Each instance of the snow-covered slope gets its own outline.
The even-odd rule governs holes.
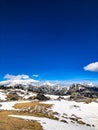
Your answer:
[[[67,98],[69,97],[64,96],[64,99],[58,99],[58,96],[51,95],[47,95],[50,96],[51,100],[43,102],[40,103],[51,104],[53,104],[52,108],[50,109],[54,112],[59,113],[55,115],[58,119],[59,120],[54,120],[46,118],[37,117],[31,116],[10,115],[10,116],[20,118],[31,120],[36,120],[41,123],[42,127],[43,125],[44,130],[66,130],[64,129],[69,130],[98,130],[98,103],[96,102],[92,102],[88,104],[82,102],[68,101]],[[0,109],[3,110],[16,110],[12,107],[17,103],[20,103],[29,102],[27,101],[13,101],[9,102],[0,102]],[[81,120],[87,124],[81,124],[80,124],[76,122],[71,120],[72,117],[76,117],[74,116],[81,118],[80,120]],[[67,122],[62,122],[62,120],[68,121]],[[88,123],[91,126],[87,126]]]
[[[76,115],[77,117],[81,117],[84,122],[91,124],[95,124],[95,125],[97,128],[97,130],[98,130],[98,126],[98,122],[97,123],[96,120],[98,121],[98,107],[98,103],[93,102],[88,104],[82,102],[80,103],[77,102],[64,100],[58,101],[57,100],[55,101],[52,100],[52,101],[43,102],[49,104],[54,104],[52,108],[52,109],[54,112],[58,112],[60,114],[58,115],[59,119],[63,119],[63,115],[66,114],[67,114],[67,117],[71,117],[72,115]]]
[[[41,122],[41,126],[42,125],[44,130],[94,130],[96,129],[92,128],[86,126],[76,125],[71,123],[69,124],[65,124],[65,123],[50,119],[46,118],[42,118],[30,116],[26,116],[14,115],[10,115],[11,117],[15,117],[24,119],[29,120],[37,120],[40,124]]]
[[[5,101],[7,96],[6,95],[3,91],[0,91],[0,99],[1,101]]]
[[[44,130],[66,130],[64,129],[69,130],[98,130],[98,103],[93,102],[88,104],[82,103],[80,103],[72,101],[63,100],[63,99],[59,101],[60,100],[56,100],[57,96],[51,96],[51,95],[49,96],[53,99],[52,100],[43,102],[41,103],[49,104],[53,104],[53,107],[51,108],[53,111],[58,113],[57,118],[58,116],[59,120],[54,120],[46,118],[37,117],[31,116],[10,115],[10,116],[24,119],[32,120],[36,120],[43,126]],[[80,120],[84,121],[86,124],[90,124],[91,126],[80,124],[78,124],[78,123],[71,120],[71,117],[75,117],[74,116],[82,118]],[[69,123],[62,122],[62,120],[65,120]]]

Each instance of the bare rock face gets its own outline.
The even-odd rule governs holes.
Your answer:
[[[36,99],[37,99],[41,101],[45,101],[50,99],[50,98],[45,96],[44,94],[38,93],[36,97],[33,98]]]
[[[89,99],[98,98],[98,88],[96,87],[91,87],[79,84],[73,84],[69,89],[67,92],[67,95],[70,95],[70,99],[73,100],[84,99],[91,98]]]
[[[36,85],[35,83],[35,85],[31,83],[32,84],[23,85],[25,84],[19,83],[20,84],[17,83],[13,85],[10,85],[10,83],[8,84],[0,85],[0,89],[5,89],[3,90],[14,88],[19,89],[26,90],[34,92],[46,94],[57,95],[61,95],[62,96],[66,94],[67,90],[67,88],[59,85],[59,86],[55,84],[53,85],[49,84],[51,85],[48,85],[44,84],[46,85],[39,84],[41,85]]]
[[[51,86],[47,85],[40,85],[39,87],[33,86],[29,87],[29,89],[28,90],[39,93],[47,94],[56,95],[61,95],[62,96],[66,94],[67,88],[65,87],[60,87],[59,85],[59,87],[56,85],[53,86],[49,85]]]

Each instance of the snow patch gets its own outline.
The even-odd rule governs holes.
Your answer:
[[[5,101],[7,97],[5,93],[2,92],[4,91],[0,91],[0,100]]]
[[[31,102],[29,101],[11,101],[9,102],[0,102],[1,108],[0,106],[0,110],[18,110],[13,107],[13,106],[18,103],[22,103]]]
[[[68,124],[58,121],[46,118],[35,117],[31,116],[27,116],[13,115],[8,115],[12,117],[20,118],[28,120],[35,120],[39,122],[40,124],[41,122],[41,126],[42,125],[44,130],[95,130],[95,129],[90,127],[78,125],[72,124],[73,123]]]

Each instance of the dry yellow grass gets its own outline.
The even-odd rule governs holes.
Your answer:
[[[84,99],[79,99],[75,101],[79,102],[83,102],[87,104],[91,103],[92,102],[96,102],[97,100],[97,98],[86,98]]]
[[[29,121],[21,119],[10,117],[8,117],[8,115],[13,114],[15,114],[14,111],[0,111],[0,130],[42,130],[42,128],[40,124],[36,121]]]
[[[22,103],[15,104],[14,108],[19,109],[21,109],[31,107],[31,109],[34,109],[36,105],[37,106],[41,106],[47,109],[47,108],[51,108],[53,106],[50,104],[44,104],[37,101],[32,101],[34,102]],[[25,111],[18,111],[16,112],[15,113],[15,114],[22,115],[34,116],[41,117],[46,117],[52,119],[54,119],[54,114],[50,115],[46,114],[48,113],[38,112],[32,112],[32,113]]]
[[[29,107],[29,105],[32,109],[33,108],[37,105],[46,107],[47,108],[51,108],[52,105],[50,104],[44,104],[37,101],[32,101],[34,102],[21,103],[16,104],[15,103],[14,108],[19,109],[21,109],[25,107]]]
[[[36,121],[30,121],[13,117],[9,117],[8,115],[23,115],[32,116],[45,117],[52,118],[54,117],[49,117],[46,115],[42,113],[33,113],[25,112],[19,111],[21,112],[17,111],[0,111],[0,130],[42,130],[42,126]],[[51,108],[52,105],[39,103],[38,101],[34,101],[34,102],[23,103],[17,104],[13,107],[18,108],[20,109],[25,107],[29,107],[29,105],[32,109],[33,108],[37,105],[42,106],[46,108]]]

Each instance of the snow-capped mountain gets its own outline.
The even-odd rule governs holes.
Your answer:
[[[23,79],[25,80],[19,79],[20,80],[13,79],[15,80],[9,80],[1,81],[0,83],[0,87],[3,88],[18,88],[27,90],[40,93],[49,94],[58,95],[62,95],[69,94],[73,96],[74,93],[75,95],[75,99],[77,96],[76,96],[78,92],[78,96],[80,95],[84,96],[83,95],[85,96],[83,97],[98,97],[98,88],[93,86],[90,84],[75,84],[68,86],[70,87],[62,86],[62,85],[55,82],[43,81],[44,82],[40,81],[31,79]]]
[[[47,81],[43,82],[39,82],[35,80],[31,80],[29,79],[27,80],[8,80],[0,82],[0,87],[2,87],[3,89],[3,87],[7,88],[12,87],[13,88],[17,88],[26,89],[31,91],[44,93],[48,94],[63,95],[66,93],[66,87],[62,87],[59,85],[55,83],[54,84],[48,81],[46,82]]]

